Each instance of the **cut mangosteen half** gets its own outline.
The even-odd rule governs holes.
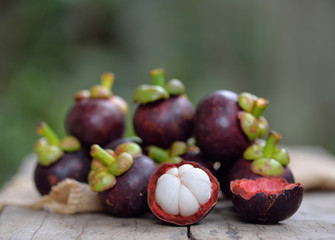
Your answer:
[[[210,172],[210,171],[193,162],[183,161],[180,163],[163,163],[152,176],[149,181],[148,192],[148,203],[151,210],[159,219],[178,225],[189,225],[199,221],[214,207],[218,199],[220,190],[219,184],[217,180]]]
[[[269,178],[263,177],[255,180],[249,179],[238,179],[231,182],[232,201],[235,208],[240,214],[245,221],[272,224],[287,219],[295,213],[301,204],[303,196],[303,187],[301,183],[289,183],[283,178]]]

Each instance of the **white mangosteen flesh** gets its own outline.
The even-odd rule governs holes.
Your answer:
[[[201,205],[207,203],[211,196],[212,192],[212,184],[206,172],[199,168],[196,168],[189,164],[185,164],[181,166],[169,169],[166,173],[159,177],[156,187],[155,198],[158,205],[162,208],[164,212],[175,215],[181,214],[179,215],[186,217],[195,214],[199,209]]]

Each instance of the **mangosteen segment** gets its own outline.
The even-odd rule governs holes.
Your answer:
[[[208,170],[193,162],[183,161],[177,164],[165,163],[160,166],[150,179],[148,191],[148,201],[151,211],[160,219],[164,221],[173,223],[177,225],[188,225],[200,221],[212,208],[216,203],[218,199],[220,189],[216,179]]]
[[[286,219],[294,214],[301,204],[303,195],[303,186],[299,183],[291,184],[282,178],[267,178],[263,177],[256,180],[244,179],[239,179],[231,182],[232,199],[235,208],[240,214],[245,221],[263,223],[276,223]]]

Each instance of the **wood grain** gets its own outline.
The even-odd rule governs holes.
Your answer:
[[[157,240],[172,239],[192,239],[197,240],[234,239],[269,239],[273,240],[282,239],[334,239],[335,235],[335,196],[334,192],[314,192],[305,194],[303,202],[297,213],[290,218],[278,224],[272,225],[265,225],[245,223],[239,219],[238,215],[234,210],[230,201],[220,201],[214,209],[200,222],[190,227],[179,227],[166,224],[158,220],[151,214],[144,215],[144,218],[117,218],[101,213],[80,214],[70,215],[64,215],[43,211],[39,211],[13,206],[6,206],[0,216],[0,239],[10,239],[14,240],[31,239],[130,239],[153,239]]]

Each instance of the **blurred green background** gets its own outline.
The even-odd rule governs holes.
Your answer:
[[[248,91],[268,99],[271,103],[265,114],[271,124],[271,128],[283,135],[282,143],[292,145],[320,145],[335,153],[335,129],[332,125],[335,121],[334,107],[335,99],[334,89],[335,85],[335,1],[196,1],[176,0],[164,1],[146,0],[142,1],[34,0],[2,0],[0,4],[0,144],[0,186],[13,175],[23,158],[32,151],[33,144],[38,137],[35,132],[36,127],[42,119],[64,137],[64,118],[73,101],[73,95],[78,90],[87,88],[99,82],[103,71],[112,71],[117,75],[113,93],[121,96],[129,102],[131,111],[128,117],[128,135],[132,132],[130,124],[134,105],[131,100],[135,88],[142,83],[150,83],[149,70],[158,67],[165,67],[168,78],[176,77],[182,80],[188,88],[187,92],[194,105],[208,93],[217,89],[229,89],[237,92]]]

